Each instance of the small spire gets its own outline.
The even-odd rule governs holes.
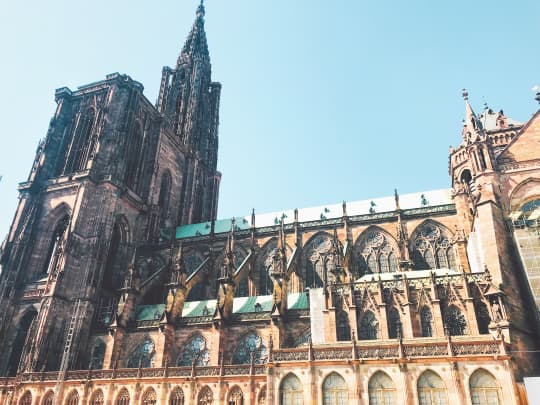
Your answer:
[[[466,142],[475,141],[479,137],[483,135],[483,127],[480,121],[473,110],[469,102],[469,94],[467,90],[463,88],[462,93],[463,99],[465,100],[465,104],[466,114],[464,124],[463,133],[462,131],[463,141]]]
[[[394,191],[394,196],[395,200],[396,210],[400,210],[399,196],[397,188],[395,188]]]
[[[535,100],[539,102],[540,104],[540,92],[537,92],[536,95]]]

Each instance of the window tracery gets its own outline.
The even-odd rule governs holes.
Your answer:
[[[89,368],[93,370],[102,369],[103,365],[104,358],[106,345],[103,341],[98,341],[94,346],[92,350],[92,353],[90,361]]]
[[[128,144],[128,149],[126,155],[127,159],[126,166],[125,178],[124,178],[126,185],[134,191],[138,193],[139,189],[138,180],[140,176],[141,169],[141,154],[143,147],[143,132],[140,124],[136,123],[133,129],[130,142]]]
[[[19,405],[32,405],[32,395],[30,391],[26,391],[20,399],[19,401]]]
[[[192,366],[194,362],[196,366],[204,366],[208,365],[209,361],[210,354],[207,346],[207,342],[202,335],[196,335],[189,340],[185,345],[183,350],[178,360],[178,366]]]
[[[99,389],[95,392],[94,392],[90,401],[90,405],[103,405],[104,403],[104,396],[102,390]]]
[[[479,369],[472,374],[469,381],[471,398],[472,405],[501,405],[500,396],[500,387],[493,375],[485,370]]]
[[[155,391],[153,388],[149,388],[143,395],[143,397],[141,403],[143,405],[155,405],[157,401],[157,396]]]
[[[175,387],[170,396],[169,401],[169,405],[184,405],[185,398],[184,395],[183,390],[179,387]]]
[[[254,332],[250,332],[241,340],[236,349],[233,356],[232,364],[250,364],[252,356],[254,364],[262,364],[266,363],[268,354],[267,349],[259,335]]]
[[[377,230],[369,230],[366,234],[361,236],[358,243],[357,252],[360,273],[360,277],[366,274],[398,272],[398,264],[396,256],[397,248],[391,239],[381,231]]]
[[[388,328],[389,338],[393,339],[397,338],[401,336],[401,323],[399,311],[394,307],[391,307],[388,312]]]
[[[344,379],[337,372],[333,372],[326,377],[323,383],[323,405],[348,405],[348,390],[347,385]]]
[[[455,305],[451,305],[446,310],[444,319],[447,332],[450,336],[459,336],[467,334],[467,324],[465,316],[462,313]]]
[[[204,386],[199,393],[198,397],[198,401],[197,404],[200,405],[212,405],[213,403],[213,394],[211,390],[208,386]]]
[[[49,390],[44,396],[42,401],[42,405],[52,405],[53,401],[54,394],[52,390]],[[100,403],[99,405],[101,405]]]
[[[126,390],[128,389],[123,388],[118,395],[115,402],[115,405],[129,405],[130,401],[130,396],[128,391]]]
[[[75,390],[73,390],[68,396],[65,403],[67,405],[78,405],[79,399],[79,395],[77,391]]]
[[[396,388],[391,378],[385,373],[381,371],[378,371],[371,377],[368,383],[369,405],[391,405],[397,403],[396,392]]]
[[[291,373],[286,376],[282,381],[280,385],[280,405],[303,405],[303,389],[300,381],[297,376]]]
[[[433,335],[433,320],[432,313],[429,307],[427,306],[423,306],[420,312],[420,319],[421,323],[422,337],[432,337]]]
[[[243,393],[241,389],[237,386],[236,386],[231,389],[229,396],[228,405],[243,405]]]
[[[60,256],[62,253],[62,242],[69,223],[69,216],[65,215],[59,222],[54,230],[45,262],[45,265],[42,272],[42,275],[47,275],[53,273],[56,269]]]
[[[81,114],[77,123],[69,148],[68,157],[62,174],[68,174],[77,172],[85,169],[88,158],[89,158],[93,148],[93,140],[91,134],[95,119],[95,112],[93,108],[89,108],[85,113]]]
[[[332,258],[330,253],[332,249],[332,240],[329,234],[318,234],[308,244],[306,251],[305,258],[306,277],[305,278],[306,287],[315,288],[319,288],[323,286],[327,280],[327,265]]]
[[[437,374],[429,370],[423,373],[419,378],[417,384],[419,400],[419,405],[431,405],[435,404],[440,405],[448,405],[447,394],[447,389],[442,379]]]
[[[269,242],[268,242],[261,253],[258,263],[259,275],[258,273],[259,281],[259,295],[268,295],[272,294],[273,290],[273,282],[270,275],[274,269],[278,251],[277,248],[277,243],[276,239],[273,239]]]
[[[442,268],[450,268],[456,270],[456,263],[454,251],[447,234],[440,225],[428,222],[419,226],[415,233],[416,235],[412,243],[413,248],[412,257],[415,265],[415,269],[420,270]]]
[[[368,310],[364,314],[360,319],[359,330],[359,340],[373,340],[379,338],[379,324],[377,318],[373,312]]]
[[[154,367],[155,351],[155,346],[154,341],[148,338],[142,343],[137,346],[130,356],[128,362],[127,367],[130,368],[147,368]]]

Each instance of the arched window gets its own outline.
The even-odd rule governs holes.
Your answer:
[[[447,405],[448,403],[446,386],[441,378],[437,374],[429,370],[423,373],[419,378],[417,384],[419,400],[419,405]]]
[[[126,185],[134,191],[138,193],[138,180],[140,173],[141,154],[143,141],[143,133],[140,124],[136,123],[134,127],[130,141],[128,143],[128,148],[126,156],[127,160],[126,164],[125,181]]]
[[[52,405],[53,401],[54,393],[52,390],[49,390],[44,396],[42,401],[42,405]]]
[[[500,394],[500,387],[493,375],[485,370],[479,369],[472,374],[469,381],[472,405],[501,405]]]
[[[344,379],[337,372],[333,372],[326,377],[323,383],[323,405],[348,405],[348,390],[347,385]]]
[[[152,339],[147,338],[147,339],[136,347],[131,354],[128,361],[127,366],[129,368],[149,368],[154,367],[155,349],[155,345]]]
[[[375,228],[363,233],[355,244],[355,255],[359,258],[358,262],[360,267],[360,276],[373,273],[385,273],[397,271],[398,267],[396,256],[397,246],[392,237],[380,229]]]
[[[243,400],[243,392],[237,385],[230,390],[228,398],[228,405],[243,405],[244,401]]]
[[[433,320],[432,313],[428,306],[423,306],[420,311],[420,319],[421,323],[422,337],[432,337],[433,335]]]
[[[79,393],[75,390],[73,390],[67,397],[66,401],[65,402],[66,405],[78,405],[79,399]]]
[[[150,388],[145,391],[141,400],[141,405],[155,405],[157,401],[157,396],[155,390],[152,388]]]
[[[122,286],[123,280],[123,275],[119,268],[120,257],[119,257],[122,240],[121,224],[117,222],[114,225],[105,266],[103,281],[103,288],[108,291],[116,293]]]
[[[479,334],[489,334],[489,325],[491,322],[491,317],[488,309],[485,303],[481,301],[476,301],[474,305],[478,326]]]
[[[388,328],[389,338],[393,339],[397,338],[402,335],[401,334],[401,322],[399,312],[395,307],[391,307],[388,311]]]
[[[64,169],[64,174],[68,174],[78,172],[86,169],[86,164],[93,148],[93,142],[91,134],[95,118],[95,111],[91,108],[80,116],[76,127],[73,136],[70,146],[67,160]]]
[[[29,332],[33,324],[37,314],[33,309],[25,314],[19,322],[18,327],[13,344],[9,361],[8,366],[8,376],[16,376],[21,360],[23,349],[25,347]]]
[[[130,400],[130,396],[129,393],[126,388],[123,388],[118,395],[115,402],[115,405],[129,405]]]
[[[211,390],[208,386],[204,386],[199,392],[197,404],[200,405],[212,405],[213,403],[213,394]]]
[[[282,381],[280,385],[280,405],[303,405],[303,390],[302,385],[299,379],[295,375],[291,373],[286,376]]]
[[[447,308],[444,319],[446,328],[449,335],[454,336],[459,336],[467,334],[467,323],[465,317],[459,309],[459,308],[454,305],[452,305]]]
[[[259,335],[254,332],[250,332],[242,338],[233,355],[232,364],[250,364],[252,356],[255,364],[262,364],[266,363],[268,354],[267,349]]]
[[[171,393],[170,397],[169,398],[169,405],[184,405],[185,398],[184,395],[183,390],[179,387],[175,387]]]
[[[379,325],[378,321],[376,317],[372,311],[366,311],[360,320],[359,329],[359,340],[371,340],[379,338]]]
[[[273,282],[270,275],[273,270],[275,266],[275,263],[278,258],[277,243],[276,239],[273,239],[264,246],[260,255],[257,261],[257,265],[259,270],[258,274],[259,280],[258,290],[258,295],[268,295],[272,294],[273,290]]]
[[[368,384],[369,404],[372,405],[390,405],[397,404],[396,392],[396,388],[391,378],[385,373],[381,371],[378,371],[371,377]]]
[[[351,331],[348,313],[345,310],[341,309],[336,311],[336,333],[338,341],[351,341]]]
[[[257,404],[260,405],[266,405],[267,403],[266,398],[267,400],[267,393],[266,386],[264,386],[260,391]]]
[[[160,217],[161,227],[165,226],[165,221],[167,220],[169,213],[169,205],[171,186],[171,176],[169,171],[166,171],[162,176],[158,201],[158,203],[160,210]]]
[[[412,241],[412,257],[415,265],[415,269],[420,270],[428,269],[445,268],[457,269],[455,257],[453,249],[450,243],[450,237],[447,231],[441,226],[435,223],[428,221],[419,226],[413,234]]]
[[[26,391],[20,399],[19,401],[19,405],[32,405],[32,395],[30,391]]]
[[[198,366],[204,366],[208,365],[210,356],[206,341],[203,336],[197,334],[190,339],[185,345],[183,350],[178,360],[178,366],[192,366],[194,362]]]
[[[332,239],[330,235],[325,233],[321,233],[313,237],[306,246],[305,251],[304,260],[306,271],[306,278],[305,276],[306,283],[305,287],[312,288],[318,288],[322,287],[327,279],[326,270],[326,261],[328,260],[332,247]]]
[[[42,275],[46,275],[52,273],[55,269],[58,263],[59,255],[61,252],[60,246],[61,246],[64,236],[66,230],[69,222],[69,216],[65,215],[59,222],[56,226],[54,231],[52,237],[44,264]]]
[[[89,365],[89,369],[95,370],[100,369],[102,369],[104,360],[105,350],[106,346],[104,341],[99,340],[94,346],[92,350],[92,353]]]
[[[90,405],[103,405],[104,403],[104,395],[102,390],[100,388],[93,393],[91,398],[89,402]]]

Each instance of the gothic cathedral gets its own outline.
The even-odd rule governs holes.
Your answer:
[[[145,98],[141,84],[118,72],[73,91],[64,87],[55,91],[57,107],[46,136],[40,144],[27,181],[19,184],[20,200],[8,235],[1,249],[0,300],[0,404],[12,405],[297,404],[528,404],[522,378],[540,373],[540,109],[524,124],[486,107],[479,115],[474,112],[465,90],[465,120],[459,146],[450,150],[451,188],[330,205],[217,220],[217,205],[221,175],[217,168],[220,83],[213,82],[204,23],[205,10],[202,3],[174,68],[164,67],[156,106]]]

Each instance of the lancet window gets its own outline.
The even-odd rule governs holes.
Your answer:
[[[437,374],[429,370],[423,373],[419,378],[417,384],[419,400],[419,405],[431,405],[435,404],[440,405],[448,405],[447,390],[443,381]]]
[[[32,405],[32,395],[30,391],[26,391],[19,401],[19,405]]]
[[[104,403],[104,395],[102,390],[100,389],[98,389],[98,390],[94,392],[90,400],[90,405],[103,405]]]
[[[123,388],[118,395],[115,402],[115,405],[129,405],[130,401],[130,396],[128,391],[126,390],[128,389]]]
[[[236,386],[231,389],[229,396],[228,405],[243,405],[244,403],[243,393],[241,389],[237,386]]]
[[[200,405],[212,405],[213,403],[213,394],[211,390],[208,386],[204,386],[199,393],[198,398],[197,404]]]
[[[372,405],[388,405],[397,404],[396,393],[396,389],[395,385],[390,377],[385,373],[381,371],[378,371],[371,377],[368,384],[369,404]]]
[[[368,310],[363,315],[360,320],[359,325],[359,340],[371,340],[379,338],[379,323],[376,316],[373,312]]]
[[[372,229],[360,237],[357,243],[356,252],[359,266],[360,276],[367,274],[395,272],[398,272],[397,251],[397,246],[391,237],[380,230]]]
[[[257,262],[258,267],[259,295],[268,295],[272,294],[273,290],[273,283],[270,277],[271,272],[274,270],[276,258],[277,258],[277,241],[273,239],[265,245],[261,253]]]
[[[180,387],[175,387],[172,392],[169,399],[169,405],[184,405],[185,399],[183,391]]]
[[[79,395],[77,391],[75,390],[73,390],[68,396],[65,402],[65,405],[78,405],[79,399]]]
[[[143,405],[155,405],[157,401],[157,396],[155,391],[153,388],[149,388],[144,394],[142,398],[141,403]]]
[[[178,360],[178,366],[192,366],[194,362],[196,366],[204,366],[208,365],[209,361],[210,354],[207,345],[207,343],[203,336],[199,335],[195,335],[186,343],[182,352]]]
[[[89,108],[85,113],[81,114],[78,120],[69,149],[68,156],[63,172],[64,174],[68,174],[80,171],[85,170],[87,161],[92,151],[94,142],[91,134],[94,125],[95,117],[95,112],[93,108]]]
[[[160,209],[160,218],[161,226],[164,226],[169,214],[169,204],[171,188],[171,175],[169,171],[165,171],[162,176],[158,201],[158,205]]]
[[[136,123],[132,132],[131,138],[128,143],[127,152],[125,156],[127,157],[125,177],[124,179],[127,186],[137,193],[138,191],[138,180],[140,176],[141,164],[141,155],[143,147],[143,132],[140,124]]]
[[[421,225],[415,232],[415,236],[413,239],[413,249],[412,256],[416,270],[443,268],[447,268],[456,269],[456,264],[454,251],[446,231],[440,226],[432,222],[428,222]]]
[[[351,341],[351,331],[349,318],[348,314],[345,310],[341,309],[336,311],[336,331],[338,341]]]
[[[391,307],[388,311],[388,329],[389,337],[394,339],[400,337],[402,332],[401,329],[401,322],[399,312],[395,307]]]
[[[44,396],[41,405],[52,405],[53,401],[54,393],[52,390],[49,390]],[[93,403],[92,405],[94,405]],[[99,405],[101,405],[100,403]]]
[[[303,405],[303,390],[302,385],[299,379],[295,375],[291,373],[286,376],[282,381],[280,385],[280,405]]]
[[[323,386],[323,405],[348,405],[348,392],[347,385],[345,381],[342,376],[335,372],[333,372],[324,379]]]
[[[444,316],[445,326],[448,334],[452,336],[459,336],[467,334],[467,324],[465,316],[462,313],[459,308],[454,305],[450,305],[447,309]]]
[[[429,307],[427,306],[423,306],[420,311],[420,319],[421,325],[422,337],[432,337],[433,335],[433,320],[432,313]]]
[[[138,368],[136,367],[147,368],[154,367],[155,351],[155,345],[152,339],[146,339],[143,343],[139,344],[132,353],[129,358],[127,366],[129,368]]]
[[[469,381],[472,405],[501,405],[500,394],[500,387],[493,375],[485,370],[479,369],[472,374]]]
[[[251,332],[245,335],[238,345],[233,355],[233,364],[250,364],[252,357],[255,364],[261,364],[266,363],[268,354],[267,349],[262,340],[261,337],[254,332]]]
[[[328,263],[331,258],[332,240],[329,234],[318,234],[308,243],[305,258],[306,278],[305,276],[306,287],[311,288],[320,288],[328,281],[326,272]]]
[[[66,214],[59,222],[55,228],[46,258],[42,273],[44,275],[52,273],[55,269],[58,263],[59,257],[61,250],[62,241],[69,222],[69,218]]]

